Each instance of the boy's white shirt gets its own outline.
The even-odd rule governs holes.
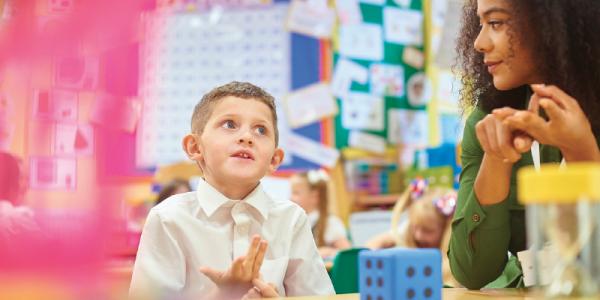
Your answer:
[[[266,194],[260,185],[243,200],[231,200],[201,179],[197,191],[175,195],[164,201],[151,210],[144,227],[130,285],[130,295],[147,295],[151,289],[161,294],[181,294],[193,297],[201,297],[214,288],[215,284],[198,270],[203,266],[223,271],[230,267],[234,259],[247,253],[251,237],[256,234],[268,241],[268,248],[260,272],[264,281],[274,283],[282,296],[314,295],[329,295],[334,293],[331,282],[314,242],[307,216],[302,209],[291,201],[275,201]]]
[[[324,236],[324,241],[327,246],[331,246],[338,240],[342,238],[346,238],[347,236],[346,230],[344,225],[341,219],[335,215],[329,214],[328,218]],[[308,214],[308,218],[311,228],[315,227],[320,217],[319,211],[313,211]]]

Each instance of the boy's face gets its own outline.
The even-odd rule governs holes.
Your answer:
[[[272,113],[267,105],[257,100],[251,99],[242,99],[231,95],[220,100],[214,107],[201,135],[195,137],[197,144],[197,153],[191,156],[188,150],[188,155],[200,164],[206,181],[228,196],[228,190],[253,189],[261,178],[267,174],[276,170],[283,158],[283,150],[276,148]]]

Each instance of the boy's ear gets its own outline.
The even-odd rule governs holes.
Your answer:
[[[202,150],[198,140],[198,136],[195,134],[188,134],[183,138],[182,143],[183,149],[188,157],[192,160],[193,160],[199,163],[202,158]]]
[[[270,173],[274,173],[280,165],[282,162],[284,158],[284,153],[283,149],[279,148],[276,148],[270,163],[270,167],[269,169]]]

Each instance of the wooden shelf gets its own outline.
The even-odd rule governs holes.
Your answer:
[[[357,195],[355,204],[362,206],[366,206],[387,205],[394,205],[400,196],[400,194],[386,194],[384,195]]]

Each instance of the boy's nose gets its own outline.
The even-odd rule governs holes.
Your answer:
[[[252,145],[253,143],[251,131],[247,130],[243,132],[239,138],[238,142],[242,144],[245,143]]]

